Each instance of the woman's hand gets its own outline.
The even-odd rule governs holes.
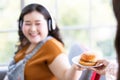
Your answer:
[[[98,60],[96,64],[96,66],[98,66],[100,67],[87,68],[94,71],[98,73],[98,74],[105,75],[106,71],[106,67],[108,66],[109,62],[106,60]],[[99,65],[100,65],[101,66],[99,66]]]

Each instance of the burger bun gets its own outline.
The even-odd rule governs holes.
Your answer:
[[[96,62],[97,62],[97,58],[95,54],[96,53],[90,52],[86,52],[82,53],[79,60],[79,64],[86,66],[95,66]]]

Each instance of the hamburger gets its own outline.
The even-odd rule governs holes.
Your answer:
[[[96,60],[96,55],[92,53],[88,52],[84,52],[86,53],[81,54],[81,56],[79,60],[79,62],[81,65],[88,66],[92,66],[96,65],[97,59]]]

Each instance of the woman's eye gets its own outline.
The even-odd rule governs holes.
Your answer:
[[[32,24],[27,23],[24,25],[28,25],[28,26]]]
[[[41,25],[39,24],[41,23],[36,23],[37,26]]]

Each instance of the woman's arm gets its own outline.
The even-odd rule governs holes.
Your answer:
[[[60,80],[78,80],[81,75],[81,74],[82,70],[81,72],[82,68],[81,67],[74,64],[71,66],[68,60],[68,58],[65,54],[61,54],[54,59],[54,60],[49,66],[50,69],[56,77]]]
[[[66,76],[65,77],[66,79],[64,80],[79,80],[80,77],[82,72],[82,68],[81,68],[78,66],[74,64],[73,64],[69,70],[65,72],[67,73],[65,74]]]

